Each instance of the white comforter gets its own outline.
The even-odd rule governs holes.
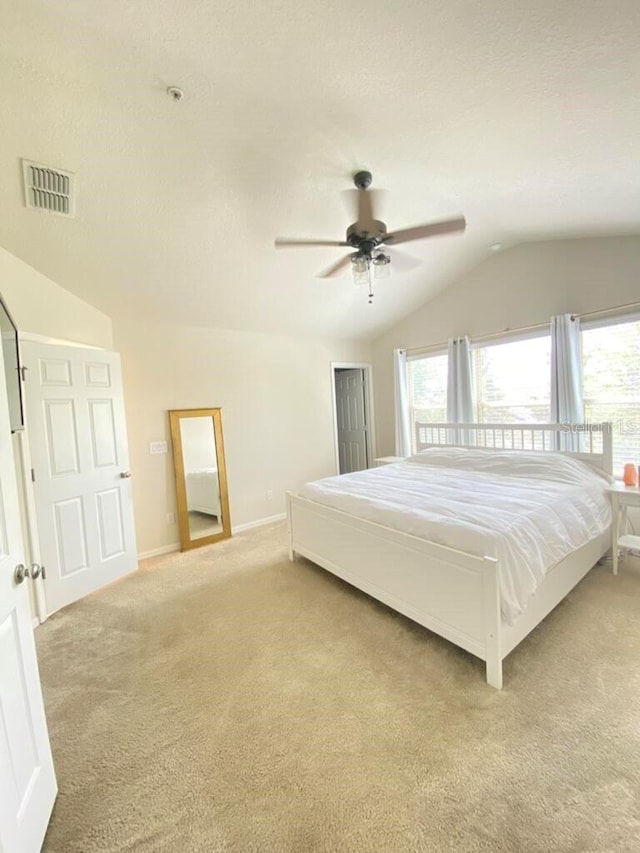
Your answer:
[[[400,463],[309,483],[301,488],[302,496],[368,520],[476,555],[496,557],[499,562],[502,617],[511,625],[524,609],[548,570],[572,551],[604,533],[611,523],[610,505],[604,489],[611,477],[577,460],[559,453],[529,453],[462,448],[433,448]]]

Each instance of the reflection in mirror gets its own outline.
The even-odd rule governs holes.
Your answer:
[[[178,512],[178,521],[182,550],[200,546],[231,536],[222,435],[221,414],[219,409],[193,410],[174,410],[169,413],[173,446]]]
[[[181,418],[180,431],[184,470],[188,521],[191,540],[221,532],[222,528],[215,434],[212,419],[208,417]]]

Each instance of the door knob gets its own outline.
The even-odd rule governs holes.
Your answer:
[[[129,471],[122,471],[120,475],[121,478],[126,479],[131,478],[131,472]]]
[[[14,580],[16,584],[21,584],[26,579],[30,577],[31,579],[35,580],[42,574],[44,577],[44,570],[38,563],[32,563],[30,567],[28,567],[21,563],[16,566],[14,570]]]

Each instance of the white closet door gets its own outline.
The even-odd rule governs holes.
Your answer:
[[[28,342],[22,343],[23,363],[27,369],[25,388],[28,433],[35,479],[34,487],[41,560],[46,569],[45,593],[48,612],[52,612],[135,570],[137,562],[127,443],[119,357],[116,353]]]
[[[6,853],[37,853],[41,848],[57,791],[40,686],[28,598],[28,578],[17,584],[15,577],[16,566],[24,561],[17,492],[1,347],[0,350],[0,850]]]

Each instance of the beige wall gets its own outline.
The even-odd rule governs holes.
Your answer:
[[[175,512],[174,486],[170,455],[149,455],[149,441],[169,439],[166,411],[171,408],[222,406],[232,520],[235,527],[283,512],[285,491],[307,480],[334,474],[334,457],[330,361],[371,361],[371,347],[330,340],[324,341],[208,329],[153,325],[135,320],[114,320],[83,301],[0,247],[0,290],[21,332],[117,350],[121,353],[125,388],[125,400],[134,489],[138,550],[145,553],[177,542],[177,526],[167,524],[167,512]],[[266,499],[267,489],[273,492],[273,500]]]
[[[307,339],[204,328],[169,326],[114,320],[115,349],[121,352],[139,552],[145,553],[177,542],[177,526],[167,524],[167,513],[175,511],[174,483],[170,456],[149,454],[150,441],[167,440],[170,446],[167,410],[174,408],[222,407],[222,414],[232,525],[239,526],[284,512],[284,491],[296,489],[303,482],[335,473],[332,409],[331,361],[370,361],[370,347],[338,341]],[[273,491],[273,500],[267,500],[267,490]]]
[[[392,353],[394,348],[414,348],[446,341],[449,337],[464,334],[474,337],[546,322],[552,315],[569,312],[581,313],[599,310],[640,300],[640,236],[527,243],[492,256],[375,341],[374,350],[378,451],[382,456],[394,451],[394,399]]]
[[[0,291],[20,331],[108,349],[112,349],[112,325],[109,317],[67,291],[4,249],[0,247]]]

